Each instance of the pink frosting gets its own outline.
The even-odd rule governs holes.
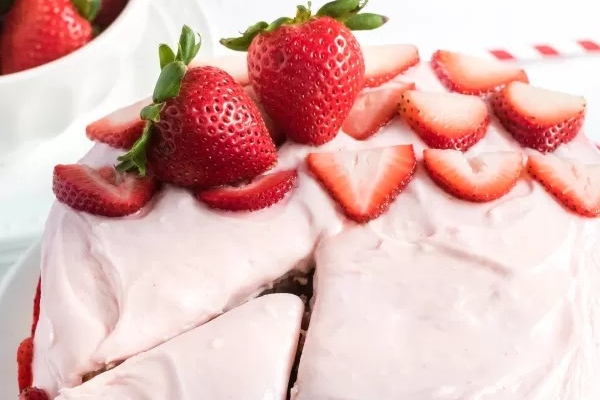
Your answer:
[[[278,169],[299,168],[297,188],[279,205],[254,213],[212,212],[183,190],[167,186],[144,211],[124,219],[109,219],[78,212],[58,203],[54,206],[45,232],[42,265],[43,304],[35,342],[34,383],[56,395],[59,388],[76,386],[83,374],[149,349],[198,326],[255,295],[290,270],[306,268],[316,258],[318,274],[316,304],[294,394],[298,400],[371,398],[425,400],[439,399],[502,400],[581,400],[600,395],[597,379],[600,372],[598,296],[592,288],[600,285],[599,232],[597,219],[584,219],[565,210],[536,183],[524,178],[510,194],[492,203],[478,204],[459,201],[432,184],[420,164],[415,178],[386,214],[362,227],[350,222],[339,213],[336,205],[307,172],[303,162],[307,152],[413,143],[419,159],[424,145],[402,121],[396,121],[368,141],[358,142],[342,133],[333,141],[317,149],[287,143],[281,150]],[[483,140],[468,153],[523,149],[494,122]],[[583,135],[558,149],[557,155],[599,164],[599,156]],[[407,74],[422,90],[443,90],[425,65]],[[118,152],[98,144],[83,161],[94,166],[115,161]]]
[[[300,325],[304,309],[303,303],[298,297],[288,294],[272,294],[251,301],[211,321],[153,349],[133,357],[116,367],[75,388],[62,390],[58,400],[96,399],[127,399],[144,400],[169,399],[185,400],[208,399],[240,399],[285,400],[287,393],[289,375],[294,359],[300,331]]]

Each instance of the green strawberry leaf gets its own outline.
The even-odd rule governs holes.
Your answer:
[[[198,43],[196,43],[196,34],[187,26],[183,26],[180,38],[177,46],[178,50],[177,54],[166,44],[159,45],[159,56],[161,71],[153,93],[153,104],[147,106],[142,109],[140,116],[146,123],[142,136],[137,140],[129,151],[118,158],[119,164],[115,167],[122,172],[129,172],[136,171],[142,176],[146,176],[146,158],[147,148],[155,123],[160,122],[160,114],[167,101],[178,96],[180,92],[182,82],[188,69],[188,65],[200,50],[201,42],[200,34]]]
[[[344,23],[349,29],[354,31],[359,30],[371,30],[379,28],[387,22],[389,18],[381,15],[369,13],[364,13],[351,16],[346,19]]]
[[[175,61],[176,56],[172,49],[167,45],[162,43],[159,47],[159,54],[160,66],[161,70],[165,68],[165,66]]]
[[[387,17],[376,14],[365,13],[358,14],[367,4],[369,0],[334,0],[327,3],[320,8],[313,17],[311,10],[312,3],[309,1],[307,6],[301,5],[297,5],[295,18],[281,17],[269,24],[263,21],[251,26],[243,33],[239,37],[223,38],[219,42],[224,46],[235,51],[247,51],[255,37],[265,32],[272,32],[284,25],[299,24],[303,23],[315,18],[326,17],[333,18],[344,24],[352,30],[369,30],[378,28],[388,21]]]
[[[94,21],[100,9],[102,4],[102,0],[71,0],[73,4],[78,11],[80,15],[90,22]]]

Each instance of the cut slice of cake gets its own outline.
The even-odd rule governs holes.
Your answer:
[[[153,349],[135,356],[116,367],[75,388],[62,390],[58,400],[93,399],[178,400],[206,399],[217,400],[243,399],[248,400],[284,400],[287,394],[288,382],[298,342],[304,305],[298,297],[288,294],[273,294],[258,298],[230,311],[201,327],[196,328]]]

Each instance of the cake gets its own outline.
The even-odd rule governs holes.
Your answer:
[[[422,62],[414,45],[391,45],[357,48],[346,35],[340,51],[360,51],[363,59],[346,58],[362,79],[343,120],[322,119],[340,112],[353,90],[337,94],[337,107],[321,107],[322,116],[310,111],[323,126],[308,131],[287,116],[285,129],[270,100],[285,102],[285,96],[269,92],[255,63],[257,54],[269,54],[268,33],[250,44],[247,76],[244,57],[206,62],[186,73],[202,74],[204,86],[215,76],[215,93],[236,94],[226,100],[239,104],[261,150],[251,157],[271,157],[270,142],[261,135],[269,129],[276,143],[283,131],[289,138],[276,149],[276,162],[241,185],[197,188],[199,180],[216,178],[197,173],[195,185],[187,185],[191,174],[173,174],[160,163],[167,141],[153,142],[163,153],[148,153],[148,161],[164,182],[159,188],[141,173],[107,174],[104,166],[126,163],[127,171],[137,166],[134,151],[122,154],[148,132],[174,132],[173,109],[154,96],[88,126],[88,136],[98,142],[77,167],[55,169],[55,190],[58,200],[51,212],[44,235],[41,274],[41,304],[35,333],[31,384],[60,400],[101,398],[170,399],[174,398],[323,400],[542,399],[580,400],[600,397],[600,347],[600,292],[594,289],[600,281],[600,156],[582,129],[586,104],[583,98],[536,87],[520,67],[444,50],[437,51],[428,62]],[[238,118],[217,104],[206,108],[208,124],[217,109],[223,124]],[[210,348],[222,339],[233,346],[217,354]],[[296,355],[302,309],[300,297],[307,307]],[[179,96],[184,98],[193,82],[184,79]],[[161,118],[153,120],[151,108],[160,103]],[[95,191],[80,197],[77,191],[93,186]],[[311,27],[316,32],[330,32],[320,25]],[[354,76],[338,84],[355,85]]]

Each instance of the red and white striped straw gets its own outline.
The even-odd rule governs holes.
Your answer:
[[[580,40],[575,40],[562,43],[556,42],[549,44],[543,43],[526,46],[513,46],[505,48],[495,48],[487,50],[489,56],[496,59],[506,61],[528,61],[545,60],[555,58],[559,58],[578,57],[590,55],[600,55],[600,41],[592,39],[582,39]]]

